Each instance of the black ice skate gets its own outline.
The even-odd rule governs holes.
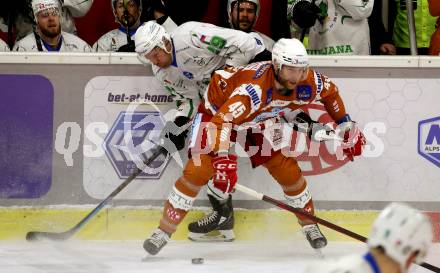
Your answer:
[[[311,225],[306,225],[302,227],[303,232],[310,244],[312,248],[317,249],[324,248],[327,244],[327,240],[323,234],[321,232],[317,224],[309,224]]]
[[[210,195],[208,195],[209,200],[213,208],[212,212],[201,219],[195,222],[190,223],[188,226],[189,233],[188,238],[193,241],[224,241],[229,242],[234,240],[235,236],[233,231],[234,223],[234,217],[233,213],[232,200],[231,196],[229,196],[227,201],[222,205],[217,199]]]
[[[153,232],[153,233],[150,238],[149,238],[144,241],[143,248],[151,255],[156,255],[170,240],[170,234],[167,233],[159,228]]]

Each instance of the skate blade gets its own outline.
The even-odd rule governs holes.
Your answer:
[[[325,259],[325,257],[321,249],[314,249],[315,253],[317,254],[318,258],[323,259]]]
[[[214,231],[207,233],[197,233],[189,232],[188,237],[189,240],[196,242],[231,242],[235,240],[235,236],[233,230],[217,230],[219,231]]]

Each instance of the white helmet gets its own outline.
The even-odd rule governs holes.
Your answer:
[[[119,22],[119,20],[116,15],[116,6],[118,2],[119,1],[123,1],[124,3],[124,4],[130,1],[130,0],[110,0],[111,2],[112,9],[115,16],[116,22],[122,25],[122,22]],[[140,19],[142,11],[142,1],[140,0],[131,0],[135,2],[139,10],[139,15],[137,19],[136,17],[136,22],[140,21]]]
[[[232,14],[233,6],[239,2],[250,2],[255,4],[256,6],[256,17],[254,21],[254,26],[256,22],[259,15],[260,8],[260,4],[259,0],[228,0],[227,5],[227,12],[230,25],[234,28],[236,27],[232,24]]]
[[[32,0],[32,7],[35,20],[37,19],[37,15],[41,12],[50,9],[57,9],[59,13],[60,11],[60,5],[59,0]]]
[[[309,65],[307,52],[304,46],[298,39],[292,38],[286,39],[288,38],[280,38],[274,45],[272,51],[272,61],[275,68],[275,71],[279,71],[283,65],[295,67],[302,67],[306,68]]]
[[[161,48],[170,53],[166,48],[164,38],[167,40],[171,40],[170,35],[166,31],[164,27],[157,23],[153,20],[147,22],[142,24],[137,30],[134,36],[135,44],[135,50],[139,55],[143,56],[148,53],[152,50],[157,46]]]
[[[414,252],[418,252],[416,259],[417,264],[422,262],[433,239],[433,230],[431,222],[424,214],[413,208],[401,203],[390,203],[380,214],[373,224],[372,231],[368,240],[369,247],[382,247],[387,255],[400,264],[402,272],[406,271],[406,264],[408,259]]]

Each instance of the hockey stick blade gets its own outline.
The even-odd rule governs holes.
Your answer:
[[[59,241],[67,240],[71,237],[76,233],[85,225],[109,202],[141,173],[143,172],[139,168],[133,173],[123,182],[106,198],[96,207],[79,222],[75,226],[68,230],[63,232],[51,232],[35,231],[31,231],[26,234],[26,240],[30,242],[46,239],[50,240]],[[156,146],[149,151],[151,151],[150,155],[147,160],[144,161],[144,164],[148,166],[150,164],[159,156],[162,154],[166,155],[168,153],[166,149],[160,146]]]
[[[357,240],[365,243],[367,242],[367,238],[363,236],[332,223],[325,220],[316,216],[310,214],[300,209],[291,206],[283,202],[277,200],[273,198],[258,192],[252,189],[237,183],[234,188],[239,191],[255,198],[256,199],[261,200],[274,205],[280,208],[291,212],[297,215],[301,215],[307,217],[312,220],[328,228]],[[424,262],[418,265],[434,272],[440,273],[440,268],[428,263]]]

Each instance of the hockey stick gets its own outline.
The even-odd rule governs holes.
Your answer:
[[[144,170],[137,168],[135,172],[134,172],[123,182],[106,198],[96,207],[88,214],[78,223],[73,227],[66,231],[62,232],[53,232],[31,231],[26,234],[26,241],[33,241],[45,239],[60,241],[66,240],[73,236],[76,233],[85,225],[110,201],[129,184]],[[148,166],[150,164],[161,154],[167,155],[167,150],[161,146],[157,146],[152,149],[152,153],[148,159],[144,161],[144,164]]]
[[[31,231],[26,234],[26,241],[34,241],[43,239],[47,239],[59,241],[67,240],[80,230],[86,224],[110,201],[120,192],[136,178],[144,170],[137,168],[135,172],[134,172],[123,182],[106,198],[96,207],[79,222],[75,226],[68,230],[63,232],[53,232]],[[150,155],[143,163],[148,167],[160,154],[166,155],[169,151],[173,152],[176,148],[170,147],[165,143],[163,146],[157,145],[150,150]],[[167,127],[167,126],[163,129],[162,134],[165,132],[169,132],[175,135],[179,135],[187,129],[193,123],[189,122],[181,127]]]
[[[367,238],[363,236],[337,225],[315,216],[297,208],[295,208],[283,202],[277,200],[240,184],[236,184],[235,189],[239,191],[255,198],[266,202],[274,205],[280,208],[291,212],[297,215],[304,216],[328,228],[348,236],[357,240],[365,243],[367,242]],[[418,264],[427,269],[437,273],[440,273],[440,268],[425,262]]]

